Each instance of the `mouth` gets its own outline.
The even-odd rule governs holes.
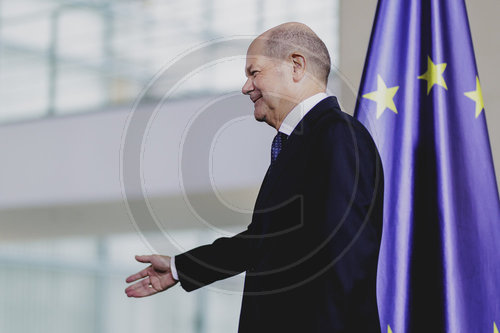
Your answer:
[[[257,97],[259,98],[253,99],[252,100],[252,101],[254,104],[263,97],[261,96]]]

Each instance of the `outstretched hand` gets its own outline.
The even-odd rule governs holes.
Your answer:
[[[171,270],[171,259],[169,256],[155,255],[144,255],[140,256],[135,256],[136,260],[143,263],[150,263],[151,265],[135,274],[129,276],[126,280],[127,283],[138,281],[125,289],[127,296],[132,297],[143,297],[153,295],[168,289],[173,286],[178,282],[173,277]]]

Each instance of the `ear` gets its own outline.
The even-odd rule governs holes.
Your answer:
[[[291,53],[291,58],[293,66],[293,76],[294,82],[298,82],[305,76],[306,72],[306,60],[304,56],[302,54],[298,53],[293,53],[292,55]]]

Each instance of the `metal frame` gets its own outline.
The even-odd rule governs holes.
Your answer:
[[[112,86],[114,77],[119,76],[144,86],[153,77],[154,73],[145,73],[137,69],[137,64],[126,61],[117,61],[112,45],[112,40],[115,35],[114,26],[115,15],[112,0],[104,0],[91,2],[80,0],[65,1],[61,0],[45,0],[49,3],[53,3],[55,7],[48,10],[39,10],[20,16],[5,18],[0,15],[0,47],[4,50],[33,55],[40,59],[45,59],[48,69],[47,105],[44,113],[47,118],[58,115],[57,105],[58,95],[58,85],[61,65],[72,65],[87,70],[100,73],[102,75],[107,96],[104,104],[97,108],[97,110],[112,107]],[[101,16],[104,28],[102,32],[101,40],[104,56],[98,63],[81,58],[60,55],[60,25],[61,19],[67,12],[74,10],[90,10]],[[2,38],[1,33],[2,24],[18,25],[44,15],[49,15],[50,24],[50,31],[49,46],[47,50],[31,47],[12,41],[7,41]],[[204,30],[202,39],[207,40],[214,38],[213,24],[215,5],[214,0],[203,1],[203,20],[208,28]],[[256,18],[256,24],[259,31],[263,28],[263,13],[264,0],[258,0]],[[199,91],[200,97],[214,92],[213,91]],[[146,97],[156,102],[156,96],[150,96]],[[207,54],[207,60],[211,55]]]

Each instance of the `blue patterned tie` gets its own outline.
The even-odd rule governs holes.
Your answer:
[[[283,146],[286,141],[288,136],[284,133],[278,132],[274,139],[273,139],[271,151],[271,164],[273,164],[277,158]]]

